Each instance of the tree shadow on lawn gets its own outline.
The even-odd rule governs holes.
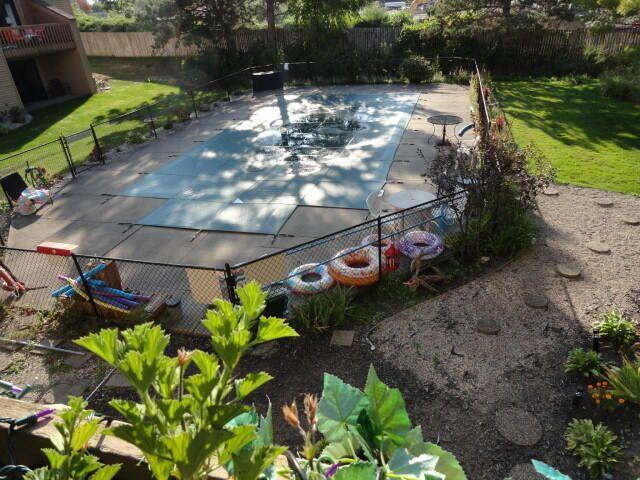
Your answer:
[[[640,109],[632,103],[617,101],[604,96],[599,90],[598,82],[594,81],[581,85],[572,85],[564,81],[517,81],[500,83],[497,94],[508,116],[569,146],[577,146],[594,151],[612,144],[616,147],[624,149],[640,149]]]

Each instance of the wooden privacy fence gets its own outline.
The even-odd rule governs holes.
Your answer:
[[[593,33],[587,30],[547,30],[536,32],[516,32],[507,34],[490,31],[482,31],[472,34],[471,40],[489,50],[502,50],[507,49],[523,54],[562,50],[579,52],[586,46],[597,46],[610,53],[618,52],[623,46],[640,44],[640,28],[620,28],[609,32]],[[128,57],[133,58],[156,57],[185,57],[197,53],[197,47],[178,44],[174,39],[162,48],[155,48],[152,32],[82,32],[81,36],[87,55],[95,57]],[[401,27],[375,27],[347,29],[344,39],[355,52],[370,52],[392,49],[399,40]],[[266,29],[245,29],[235,32],[235,42],[238,50],[243,53],[267,44],[268,36]],[[279,48],[283,49],[310,39],[311,32],[291,27],[276,29],[276,43]],[[446,41],[440,36],[419,39],[433,49],[435,53],[446,54]]]

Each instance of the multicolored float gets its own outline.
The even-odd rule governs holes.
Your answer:
[[[398,248],[402,254],[412,259],[420,258],[425,259],[429,259],[434,258],[441,254],[444,250],[444,244],[441,238],[437,235],[432,233],[419,230],[415,230],[409,232],[402,237],[398,244]]]
[[[379,278],[380,270],[377,249],[364,247],[356,249],[350,248],[339,251],[330,262],[328,270],[331,276],[340,284],[350,286],[364,286],[376,283]]]
[[[305,295],[309,295],[321,293],[331,288],[335,284],[334,280],[329,273],[326,265],[313,263],[298,266],[289,273],[289,277],[286,281],[287,288],[293,293]]]

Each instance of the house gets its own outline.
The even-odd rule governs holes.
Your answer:
[[[48,101],[75,96],[89,95],[95,92],[95,86],[69,0],[0,0],[0,109],[15,106],[27,108]]]

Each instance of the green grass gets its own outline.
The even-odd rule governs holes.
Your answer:
[[[499,99],[511,124],[514,137],[520,145],[533,144],[545,155],[557,170],[557,182],[640,195],[640,106],[629,102],[619,102],[601,95],[599,82],[596,78],[579,85],[573,85],[566,79],[543,78],[495,81]]]
[[[58,105],[44,108],[33,112],[34,118],[31,123],[19,129],[12,131],[10,135],[0,137],[0,158],[21,150],[56,139],[62,134],[68,134],[87,129],[90,123],[121,114],[129,110],[151,101],[180,93],[179,87],[157,83],[124,81],[113,79],[111,83],[111,90],[100,94],[71,100]]]

